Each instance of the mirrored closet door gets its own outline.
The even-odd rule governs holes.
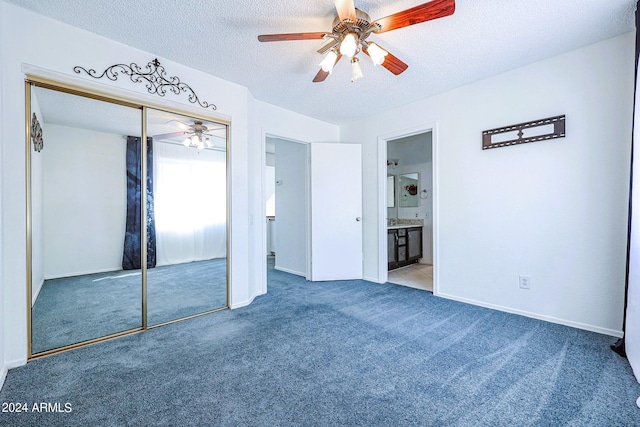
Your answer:
[[[226,126],[209,121],[152,109],[147,109],[148,132],[153,144],[153,154],[150,169],[153,180],[152,190],[147,191],[154,204],[148,204],[148,209],[153,212],[154,229],[148,234],[155,237],[154,246],[155,264],[151,265],[151,257],[147,274],[148,324],[154,325],[221,308],[227,306],[227,205],[226,201],[227,175]]]
[[[31,87],[31,109],[32,147],[30,151],[31,163],[31,309],[32,353],[38,353],[141,327],[142,323],[142,285],[139,250],[129,262],[137,265],[129,270],[122,270],[123,244],[127,210],[126,141],[125,135],[141,136],[142,110],[40,87]]]
[[[27,169],[28,278],[30,326],[30,358],[228,307],[227,270],[227,124],[148,108],[144,106],[36,82],[27,84],[27,114],[29,118]]]

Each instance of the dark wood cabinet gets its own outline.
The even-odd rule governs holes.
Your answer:
[[[422,247],[422,227],[408,227],[406,228],[398,228],[388,229],[388,271],[417,262],[423,256]]]

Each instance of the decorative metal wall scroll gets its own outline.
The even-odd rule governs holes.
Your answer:
[[[43,135],[41,126],[39,122],[35,113],[33,113],[31,125],[31,129],[30,134],[32,140],[33,146],[36,152],[40,152],[43,148]]]
[[[88,70],[79,66],[74,67],[74,73],[78,73],[84,72],[90,76],[97,79],[105,77],[112,81],[116,81],[120,73],[129,76],[131,81],[135,83],[145,83],[149,93],[158,95],[164,97],[168,90],[178,95],[182,92],[188,93],[188,100],[192,103],[196,103],[205,108],[217,109],[216,105],[200,100],[192,88],[177,77],[167,77],[165,69],[156,58],[145,66],[146,71],[141,67],[133,62],[129,65],[123,64],[116,64],[109,67],[100,75],[93,69]]]
[[[488,130],[482,132],[482,148],[483,150],[533,142],[565,137],[565,115],[561,115],[544,119]]]

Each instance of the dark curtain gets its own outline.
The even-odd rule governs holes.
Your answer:
[[[123,270],[141,269],[141,205],[143,198],[141,194],[142,188],[141,176],[142,172],[141,141],[140,137],[127,136],[126,164],[127,186],[127,213],[122,266]],[[147,268],[153,268],[156,264],[156,245],[153,188],[153,145],[152,138],[147,138],[147,145],[147,251]]]
[[[640,55],[640,18],[638,8],[640,5],[640,0],[636,2],[636,14],[635,18],[636,28],[635,55],[635,67],[634,106],[633,123],[632,128],[631,163],[629,198],[628,232],[627,255],[627,262],[625,288],[624,314],[623,321],[623,334],[626,335],[627,313],[629,290],[629,278],[631,250],[632,236],[632,201],[634,193],[634,187],[633,185],[635,172],[634,167],[634,154],[635,142],[633,137],[635,130],[635,115],[638,108],[637,104],[638,100],[636,96],[638,81],[638,59]],[[624,336],[611,346],[611,349],[620,355],[626,358],[625,340]],[[640,191],[640,189],[635,190]]]

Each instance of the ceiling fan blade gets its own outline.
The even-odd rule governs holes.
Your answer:
[[[455,0],[434,0],[429,2],[397,13],[375,21],[370,25],[373,26],[377,24],[382,28],[376,33],[381,33],[416,24],[443,17],[448,16],[453,14],[455,10]]]
[[[405,71],[408,67],[408,65],[390,53],[385,57],[385,61],[381,65],[391,72],[395,75],[398,75]]]
[[[279,34],[275,34],[259,35],[257,39],[261,42],[289,41],[302,40],[322,39],[328,33],[324,32],[308,32],[304,33],[297,33]]]
[[[174,125],[186,131],[190,130],[190,126],[177,120],[171,120],[166,123]]]
[[[330,73],[325,71],[321,68],[320,69],[316,75],[313,80],[314,84],[316,82],[322,82],[328,77]]]
[[[323,46],[317,50],[317,52],[323,55],[329,51],[335,48],[337,48],[340,43],[340,40],[332,39],[331,40],[331,41]]]
[[[316,75],[313,80],[313,82],[322,82],[327,78],[330,73],[325,71],[321,68],[320,69]],[[343,56],[339,53],[334,63],[334,67],[338,62],[341,58]]]
[[[183,137],[187,134],[184,132],[176,132],[172,133],[162,134],[157,135],[153,135],[153,138],[161,140],[162,139],[171,139],[181,137]]]
[[[398,75],[405,71],[408,67],[408,65],[396,57],[385,49],[387,53],[384,61],[381,65],[395,75]],[[369,55],[367,49],[363,49],[365,54]]]
[[[356,24],[356,12],[353,0],[335,0],[335,6],[339,17],[341,21],[350,20],[352,24]]]

